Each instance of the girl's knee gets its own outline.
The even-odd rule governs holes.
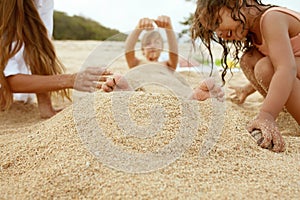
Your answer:
[[[261,58],[256,64],[254,69],[254,73],[255,77],[259,84],[263,86],[265,89],[268,88],[269,85],[271,80],[274,73],[273,65],[268,57],[263,57],[265,58]]]
[[[247,69],[251,68],[253,69],[257,62],[262,58],[263,58],[263,56],[256,48],[252,48],[250,49],[241,56],[240,61],[240,65],[242,69],[246,69],[247,67]]]
[[[247,53],[244,53],[240,59],[240,65],[242,69],[246,67],[249,62],[251,62],[251,55],[248,51]]]

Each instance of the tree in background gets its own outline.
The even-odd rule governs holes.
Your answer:
[[[81,16],[73,16],[71,17],[66,14],[67,13],[55,11],[54,14],[54,30],[53,35],[54,39],[59,40],[106,40],[125,41],[127,35],[119,32],[118,30],[108,28],[103,26],[97,22],[90,19],[87,19]]]
[[[182,30],[180,34],[179,32],[179,37],[181,37],[186,34],[189,34],[191,23],[192,25],[192,21],[193,19],[194,13],[190,13],[189,16],[184,18],[184,21],[182,21],[179,23],[185,26],[187,26],[187,28]],[[184,1],[191,2],[195,2],[196,4],[197,0],[186,0]]]

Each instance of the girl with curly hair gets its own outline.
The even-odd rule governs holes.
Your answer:
[[[300,13],[285,8],[272,5],[263,4],[260,0],[198,0],[193,23],[191,30],[193,40],[201,39],[204,44],[208,49],[212,58],[211,47],[212,41],[220,44],[223,48],[222,64],[224,68],[222,75],[223,82],[228,68],[226,61],[231,52],[236,62],[240,62],[240,65],[245,75],[251,84],[244,87],[242,92],[239,93],[242,102],[250,94],[256,90],[262,94],[265,98],[258,114],[254,120],[250,122],[247,128],[249,132],[256,129],[261,130],[263,139],[259,146],[267,149],[270,145],[274,145],[272,150],[276,152],[284,151],[285,144],[275,121],[284,106],[300,125],[300,108],[299,104],[300,94]]]

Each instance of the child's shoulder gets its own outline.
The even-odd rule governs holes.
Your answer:
[[[276,18],[281,16],[282,14],[287,15],[289,15],[297,18],[300,19],[300,13],[293,10],[287,9],[289,8],[281,7],[272,7],[268,9],[262,14],[261,21],[264,20],[266,19],[264,18],[268,18],[268,20],[276,19]]]
[[[263,13],[260,20],[260,26],[262,31],[262,27],[271,27],[275,26],[277,27],[281,25],[279,24],[286,24],[284,23],[280,23],[280,21],[283,21],[287,19],[282,15],[290,15],[290,10],[286,9],[288,8],[278,7],[274,7],[270,8]]]

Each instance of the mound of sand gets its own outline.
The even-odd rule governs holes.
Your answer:
[[[201,102],[191,101],[166,93],[152,92],[126,92],[106,93],[98,92],[78,97],[74,93],[74,103],[70,104],[58,101],[57,106],[69,106],[52,118],[47,120],[38,119],[36,104],[24,105],[17,103],[6,113],[0,113],[1,126],[0,137],[0,199],[39,199],[43,198],[92,199],[155,199],[224,199],[233,198],[244,199],[273,198],[296,199],[300,196],[300,134],[299,127],[287,113],[282,112],[278,120],[287,148],[284,153],[277,154],[258,147],[244,127],[256,114],[263,99],[257,94],[252,94],[242,106],[235,105],[228,99],[223,103],[212,100]],[[86,48],[83,42],[56,43],[59,50],[62,45],[68,56],[73,56],[69,48]],[[198,75],[193,72],[184,72],[180,74],[194,86],[199,83]],[[235,73],[229,84],[236,85],[245,82],[242,73]],[[120,71],[126,71],[119,62]],[[230,92],[226,87],[226,95]],[[82,60],[78,59],[79,66]]]

